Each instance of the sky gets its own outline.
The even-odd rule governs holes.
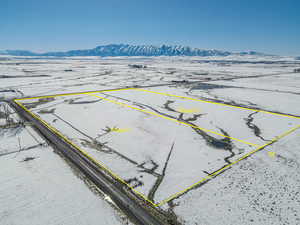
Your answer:
[[[99,45],[124,43],[129,44],[149,44],[158,45],[162,44],[183,45],[207,49],[215,49],[233,51],[244,51],[251,50],[273,54],[286,55],[300,55],[300,0],[294,0],[79,0],[0,0],[0,49],[15,49],[30,50],[39,52],[94,48]]]

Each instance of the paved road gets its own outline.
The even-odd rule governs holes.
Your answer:
[[[142,205],[132,198],[123,190],[124,186],[108,178],[100,168],[76,149],[54,133],[38,120],[33,117],[27,112],[14,102],[12,101],[10,104],[22,118],[28,121],[33,124],[36,130],[45,138],[49,141],[54,148],[60,152],[82,171],[87,177],[91,180],[105,193],[111,197],[111,198],[116,204],[135,224],[146,225],[154,225],[173,224],[166,222],[167,218],[161,214],[156,210],[152,208],[146,208],[150,206]]]

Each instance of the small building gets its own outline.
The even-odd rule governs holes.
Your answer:
[[[294,68],[294,73],[300,73],[300,68],[296,68],[295,70]]]

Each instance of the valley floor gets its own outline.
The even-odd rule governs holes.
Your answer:
[[[98,190],[60,156],[32,129],[31,124],[23,123],[5,102],[13,98],[52,127],[56,129],[100,163],[105,165],[135,192],[159,209],[166,212],[181,224],[300,224],[299,174],[300,170],[300,74],[292,72],[300,66],[300,62],[286,57],[230,56],[226,57],[125,57],[100,58],[94,57],[52,58],[14,57],[0,58],[0,107],[0,162],[2,185],[0,196],[0,224],[7,224],[47,224],[91,224],[126,224],[130,223],[106,196]],[[60,94],[85,92],[71,95]],[[132,67],[133,63],[142,67]],[[30,98],[48,95],[41,98]]]

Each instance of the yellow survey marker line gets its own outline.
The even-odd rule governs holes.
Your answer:
[[[248,145],[255,146],[260,146],[256,144],[255,144],[245,141],[232,137],[224,135],[220,133],[204,128],[189,124],[185,122],[162,115],[161,115],[157,113],[141,109],[124,103],[109,99],[96,95],[91,93],[87,93],[87,95],[93,96],[104,100],[112,103],[126,107],[143,112],[149,114],[166,119],[172,121],[189,126],[196,129],[202,130],[206,132],[212,133],[226,138],[230,138],[231,139]]]
[[[68,138],[55,128],[50,125],[38,116],[37,115],[33,113],[28,109],[21,103],[16,100],[13,101],[17,104],[34,118],[41,122],[44,125],[55,134],[61,138],[63,140],[69,144],[94,163],[105,171],[109,174],[114,178],[128,187],[139,196],[146,201],[152,205],[156,207],[158,205],[156,204],[148,199],[148,198],[138,191],[136,190],[126,182],[119,176],[113,172],[106,166],[100,162],[96,160],[85,151],[83,150],[71,141]]]
[[[133,89],[135,90],[142,91],[150,93],[158,94],[167,96],[181,98],[181,99],[185,99],[202,102],[208,103],[225,106],[242,109],[247,110],[260,112],[264,113],[273,114],[279,116],[288,117],[293,118],[300,119],[300,117],[289,115],[288,115],[277,113],[261,110],[249,108],[237,106],[227,104],[223,103],[219,103],[211,101],[198,99],[193,98],[189,97],[175,95],[161,92],[157,92],[144,89],[138,88]]]
[[[269,142],[265,144],[246,154],[232,163],[225,166],[211,174],[205,177],[204,178],[185,189],[172,195],[166,199],[158,203],[157,206],[160,206],[178,197],[184,193],[192,189],[202,183],[209,180],[210,179],[219,174],[223,171],[229,168],[233,165],[248,157],[261,150],[269,145],[273,144],[273,143],[295,131],[300,128],[300,125],[297,126],[289,130],[281,135],[277,137],[276,137]]]

